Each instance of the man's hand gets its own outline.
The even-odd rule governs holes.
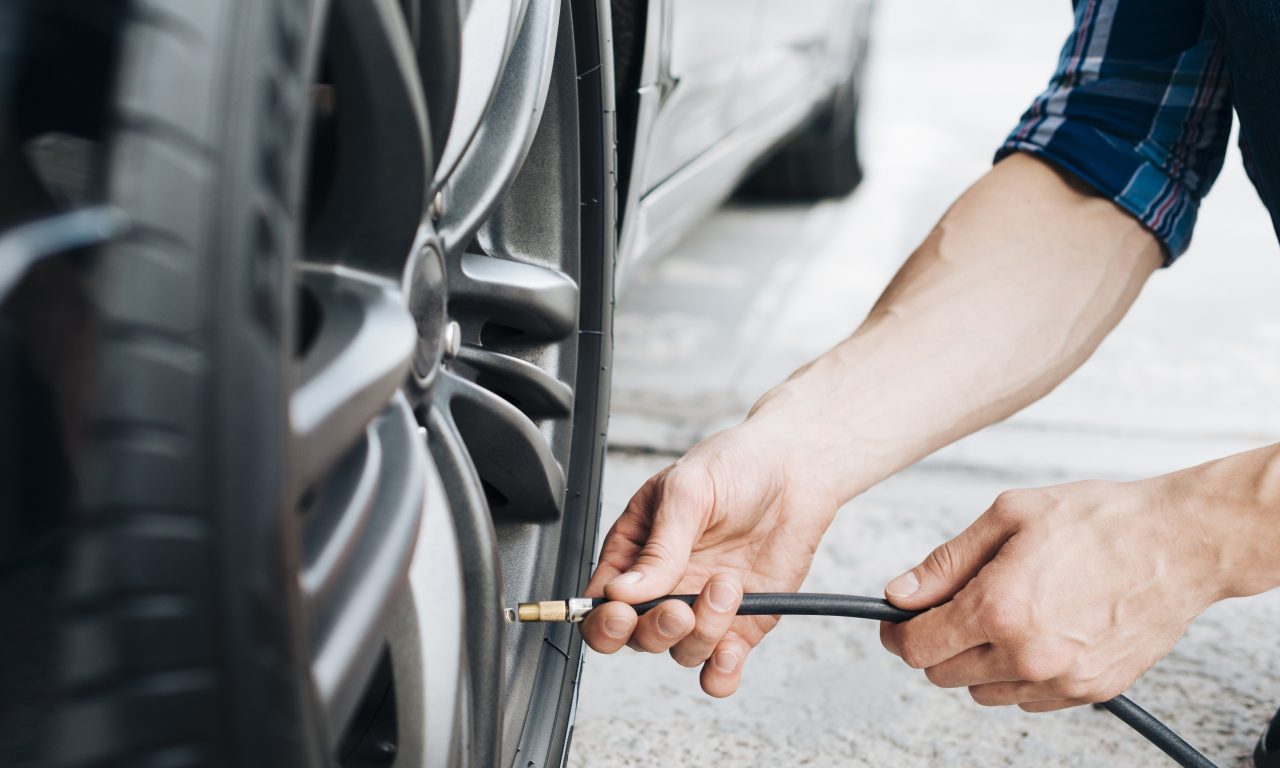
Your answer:
[[[1085,482],[1002,494],[989,510],[960,535],[933,551],[920,565],[890,582],[885,595],[897,606],[912,609],[941,606],[901,625],[881,624],[883,645],[943,688],[966,686],[978,704],[1017,705],[1032,713],[1112,699],[1170,650],[1197,614],[1232,591],[1231,579],[1241,576],[1239,550],[1230,540],[1244,521],[1231,514],[1225,493],[1219,505],[1203,505],[1194,499],[1196,482],[1181,473],[1136,483]]]
[[[612,654],[625,644],[652,653],[667,651],[684,667],[702,665],[701,686],[708,694],[722,698],[737,690],[746,655],[778,621],[775,617],[735,617],[743,592],[795,592],[805,577],[820,539],[834,516],[837,501],[822,483],[805,474],[799,455],[786,449],[780,434],[750,422],[707,439],[642,486],[604,539],[598,567],[588,587],[588,595],[615,599],[592,612],[581,626],[584,639],[596,651]],[[671,600],[639,618],[629,605],[675,593],[700,593],[693,607]]]

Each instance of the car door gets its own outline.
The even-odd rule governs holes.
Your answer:
[[[744,124],[811,90],[815,83],[833,85],[852,70],[848,63],[858,13],[865,13],[866,4],[860,0],[808,0],[800,6],[785,0],[754,0],[756,6],[753,10],[756,19],[750,42],[750,55],[744,56],[739,72],[740,79],[732,112],[735,124]]]
[[[653,127],[653,139],[641,176],[644,191],[652,189],[724,138],[734,127],[734,105],[742,63],[749,54],[757,4],[755,0],[663,0],[659,8],[665,41],[662,64],[657,71],[657,82],[641,84],[661,91],[661,106]]]

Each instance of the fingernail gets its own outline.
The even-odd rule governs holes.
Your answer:
[[[616,639],[626,637],[631,624],[625,619],[617,617],[613,617],[606,620],[603,627],[604,631],[609,637]]]
[[[643,578],[643,573],[636,571],[627,571],[613,579],[609,584],[612,586],[624,586],[636,584]]]
[[[717,670],[724,673],[731,673],[736,669],[739,663],[739,658],[737,654],[732,651],[726,650],[721,650],[714,654],[712,658],[712,663]]]
[[[912,570],[900,575],[889,582],[885,589],[887,595],[900,598],[907,597],[915,593],[919,588],[919,581]]]
[[[682,619],[668,612],[664,612],[659,615],[657,623],[660,634],[666,637],[676,637],[682,635],[685,630],[685,624]]]
[[[738,598],[738,592],[732,585],[721,582],[716,582],[711,585],[708,594],[708,600],[711,607],[717,611],[724,612],[732,609]]]

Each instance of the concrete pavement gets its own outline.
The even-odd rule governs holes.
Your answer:
[[[705,434],[740,419],[757,395],[851,331],[896,268],[955,196],[987,168],[992,150],[1048,77],[1071,16],[1066,0],[991,0],[979,4],[919,0],[880,5],[863,126],[867,181],[851,198],[810,207],[727,207],[668,256],[638,272],[618,306],[614,404],[604,512],[607,526],[640,483]],[[886,581],[961,529],[1002,490],[1093,477],[1121,479],[1157,474],[1280,439],[1280,249],[1234,151],[1204,207],[1192,249],[1175,268],[1155,276],[1130,316],[1074,378],[1024,413],[932,456],[856,500],[840,514],[819,553],[805,590],[878,594]],[[577,767],[697,765],[988,766],[1166,765],[1165,758],[1104,712],[1087,708],[1041,716],[975,706],[964,691],[941,691],[882,650],[872,623],[790,617],[751,655],[739,695],[719,702],[698,691],[696,674],[667,659],[625,651],[612,657],[589,655],[570,764]],[[1224,766],[1244,766],[1259,729],[1280,702],[1280,593],[1214,606],[1133,690],[1133,695]]]

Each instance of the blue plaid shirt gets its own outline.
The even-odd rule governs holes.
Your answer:
[[[1049,87],[1036,99],[996,154],[997,161],[1015,150],[1038,155],[1070,171],[1139,219],[1166,247],[1166,265],[1182,254],[1189,244],[1199,204],[1221,170],[1232,121],[1231,85],[1219,26],[1207,17],[1203,0],[1074,0],[1075,26],[1063,48]]]

